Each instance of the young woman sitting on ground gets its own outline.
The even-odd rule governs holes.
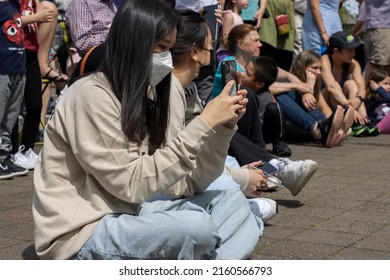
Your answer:
[[[34,175],[33,212],[35,232],[35,246],[39,257],[43,259],[247,259],[257,244],[259,233],[259,227],[242,192],[237,190],[223,190],[203,192],[222,172],[229,143],[236,130],[236,123],[244,113],[247,102],[244,91],[239,91],[237,96],[228,96],[233,83],[229,83],[218,98],[214,100],[186,127],[174,139],[167,139],[172,62],[169,50],[174,46],[178,21],[172,10],[163,1],[149,0],[128,0],[123,2],[114,19],[107,39],[107,47],[101,70],[77,81],[70,87],[58,103],[45,131],[45,142],[38,159]],[[154,196],[160,194],[174,195],[175,199],[147,202]]]
[[[276,100],[282,108],[285,115],[286,119],[293,123],[312,135],[315,140],[319,140],[325,147],[332,147],[341,145],[345,138],[349,129],[353,123],[354,111],[352,107],[348,107],[344,114],[343,108],[339,105],[332,111],[325,101],[321,93],[320,86],[321,64],[321,57],[313,51],[302,51],[297,57],[292,66],[291,72],[301,80],[307,83],[311,86],[311,93],[302,94],[296,91],[275,95]]]
[[[324,87],[322,91],[324,98],[331,108],[335,109],[338,105],[343,107],[352,106],[355,111],[354,123],[352,127],[352,135],[357,137],[368,136],[375,136],[379,134],[378,128],[369,121],[364,101],[366,94],[365,83],[359,63],[353,58],[355,55],[355,50],[361,43],[352,36],[342,30],[333,34],[329,39],[329,43],[327,51],[321,58],[322,67],[321,71],[321,75]]]

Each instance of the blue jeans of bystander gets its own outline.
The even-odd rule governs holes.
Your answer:
[[[311,133],[316,123],[320,121],[325,119],[327,117],[323,113],[316,109],[309,111],[306,109],[302,103],[301,96],[297,91],[291,91],[286,93],[280,94],[275,96],[276,100],[282,109],[283,112],[286,119],[296,125],[302,128],[307,132]]]

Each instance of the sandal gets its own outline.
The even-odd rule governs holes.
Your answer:
[[[354,120],[354,111],[353,107],[348,106],[344,111],[344,116],[343,120],[342,125],[338,132],[338,136],[335,142],[335,146],[341,146],[341,145],[346,138],[349,130],[353,124]]]
[[[53,71],[54,71],[51,67],[50,70],[46,73],[44,77],[41,78],[44,79],[48,80],[52,82],[66,82],[69,80],[65,78],[64,78],[63,74],[59,74],[53,77],[49,77],[49,74]]]

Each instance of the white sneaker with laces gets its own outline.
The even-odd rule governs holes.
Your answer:
[[[286,158],[279,158],[278,161],[279,178],[281,179],[283,185],[291,192],[293,196],[296,196],[302,189],[314,174],[318,167],[318,163],[312,160],[305,160],[293,161]]]
[[[30,158],[26,157],[26,154],[23,153],[25,146],[23,145],[21,145],[18,150],[18,152],[11,156],[11,161],[16,165],[26,169],[34,169],[36,159],[33,163]],[[30,157],[32,156],[30,155],[29,155]],[[31,150],[30,148],[29,150]]]
[[[260,218],[265,222],[269,220],[274,217],[277,213],[278,211],[278,207],[277,203],[273,200],[265,198],[255,198],[251,199],[248,199],[252,213],[256,216]]]
[[[31,148],[25,152],[24,156],[25,156],[28,162],[28,166],[32,168],[27,168],[30,169],[34,169],[38,156]]]

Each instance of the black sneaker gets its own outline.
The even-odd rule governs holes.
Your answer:
[[[0,179],[8,179],[14,177],[15,175],[12,171],[8,166],[9,165],[7,165],[2,162],[1,164],[0,162]]]
[[[359,124],[360,123],[354,123],[351,128],[352,132],[351,135],[355,137],[365,137],[369,135],[369,130],[367,126]]]
[[[29,170],[14,164],[10,159],[10,157],[8,157],[3,161],[2,165],[5,166],[6,166],[11,170],[14,175],[15,176],[19,176],[26,175],[29,171]]]
[[[370,122],[369,121],[366,125],[366,126],[368,129],[368,136],[378,136],[380,133],[380,129],[376,126],[374,125]]]
[[[284,141],[276,141],[273,145],[272,154],[274,154],[280,157],[288,157],[292,155],[291,150]]]

